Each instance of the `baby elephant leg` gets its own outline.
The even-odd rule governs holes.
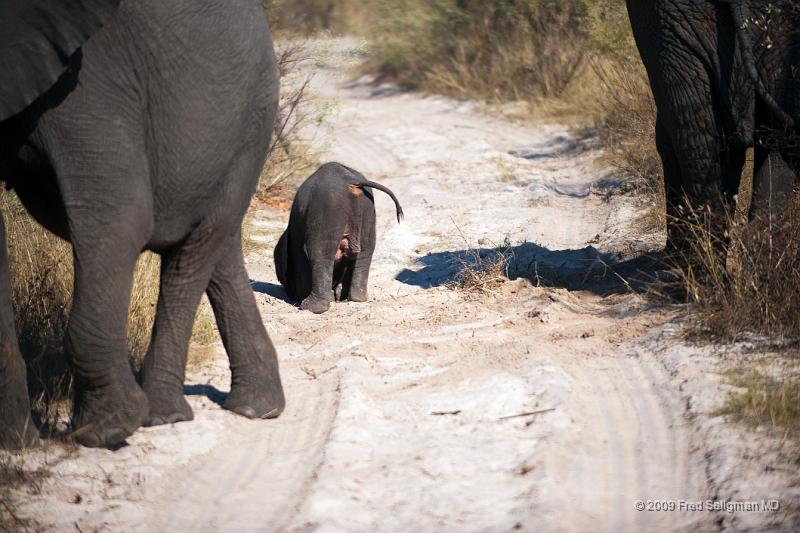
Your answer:
[[[342,301],[348,297],[345,289],[349,286],[349,281],[352,269],[353,261],[345,258],[342,258],[335,261],[332,280],[334,297],[335,301]]]
[[[340,240],[336,238],[322,238],[318,237],[310,240],[306,246],[311,272],[311,293],[301,302],[300,309],[308,310],[318,314],[327,311],[333,298],[332,288],[334,263]]]
[[[352,267],[352,271],[349,277],[349,287],[347,287],[346,294],[347,299],[353,302],[364,302],[368,300],[368,282],[369,272],[371,264],[372,254],[363,253],[359,255]]]
[[[349,282],[346,287],[347,299],[354,302],[364,302],[368,300],[368,281],[372,258],[376,242],[375,217],[374,208],[365,211],[364,216],[364,222],[362,226],[361,249],[353,263],[352,270],[347,277]]]

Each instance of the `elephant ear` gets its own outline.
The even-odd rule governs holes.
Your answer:
[[[70,58],[117,10],[120,0],[0,0],[0,122],[20,112],[51,87],[68,66]]]

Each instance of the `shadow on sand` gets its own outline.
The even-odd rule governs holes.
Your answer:
[[[221,391],[212,385],[206,384],[196,384],[192,385],[186,385],[184,388],[184,394],[187,396],[204,396],[216,404],[222,406],[227,398],[228,394],[229,393]]]
[[[482,261],[490,261],[502,253],[509,256],[507,271],[509,279],[525,278],[537,286],[564,288],[571,291],[584,290],[603,296],[632,292],[646,292],[653,283],[667,276],[667,270],[660,258],[644,255],[630,259],[622,259],[619,254],[602,253],[592,246],[570,250],[553,250],[528,242],[506,249],[493,249],[483,248],[477,251]],[[416,261],[423,267],[418,270],[403,269],[395,278],[402,283],[427,288],[442,286],[452,281],[464,262],[475,265],[476,259],[473,250],[459,250],[434,253],[421,257]]]
[[[296,303],[289,297],[282,285],[266,282],[251,280],[251,286],[254,292],[261,293],[293,305]]]

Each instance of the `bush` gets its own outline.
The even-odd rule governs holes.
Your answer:
[[[715,241],[706,225],[698,224],[687,225],[690,239],[689,260],[684,260],[677,270],[688,300],[696,305],[700,322],[697,330],[725,340],[734,340],[745,335],[767,336],[790,342],[800,341],[800,231],[800,200],[795,198],[787,216],[779,220],[759,222],[743,226],[735,216],[729,216],[729,224],[735,228],[730,232],[729,253],[726,258],[719,255],[720,243]]]
[[[324,30],[349,31],[359,30],[363,28],[362,22],[369,11],[369,1],[347,0],[262,0],[272,28],[279,34],[308,36],[309,34]]]
[[[655,145],[655,130],[656,110],[646,73],[634,41],[624,0],[596,0],[590,3],[587,30],[589,34],[589,47],[592,51],[591,69],[600,81],[596,102],[597,108],[589,111],[594,113],[599,133],[604,142],[608,162],[637,179],[639,183],[645,185],[654,196],[662,199],[660,212],[664,212],[662,164]]]
[[[314,74],[313,70],[303,69],[303,65],[312,62],[312,57],[309,48],[305,44],[291,43],[276,51],[281,77],[281,92],[278,111],[273,131],[273,137],[259,181],[259,191],[264,192],[275,186],[293,178],[305,177],[311,167],[315,166],[318,160],[301,138],[301,129],[317,119],[313,115],[314,100],[310,93],[309,86]]]
[[[585,46],[587,35],[583,22],[587,14],[584,0],[505,0],[494,2],[474,0],[437,0],[430,2],[403,0],[398,2],[373,1],[376,16],[373,66],[383,77],[416,87],[460,97],[478,97],[491,100],[522,99],[560,96],[585,65]]]

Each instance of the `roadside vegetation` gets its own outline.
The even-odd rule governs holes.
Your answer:
[[[272,1],[285,7],[275,23],[308,32],[321,30],[362,35],[369,41],[370,55],[364,68],[380,82],[391,81],[419,90],[444,94],[456,98],[479,99],[491,104],[521,103],[531,118],[552,117],[591,131],[602,141],[606,162],[633,178],[653,199],[652,224],[665,225],[661,163],[655,148],[655,109],[648,82],[631,34],[624,0],[502,0],[490,3],[477,0],[363,0],[305,0],[297,2]],[[677,281],[667,291],[653,290],[660,294],[669,294],[670,302],[691,303],[693,336],[721,342],[763,339],[769,345],[779,342],[789,354],[800,339],[800,211],[796,203],[787,219],[745,228],[740,214],[729,214],[733,226],[729,257],[719,257],[717,245],[701,222],[689,229],[693,237],[689,255],[667,265]],[[779,380],[782,394],[772,394],[774,379],[764,380],[749,372],[735,383],[748,391],[745,399],[732,395],[729,414],[782,427],[797,427],[798,379]],[[503,273],[503,262],[487,264],[487,257],[466,258],[454,285],[480,290]],[[739,211],[747,204],[753,166],[748,165],[743,176]],[[796,407],[784,409],[773,403],[779,399]],[[761,416],[777,409],[786,416]]]

